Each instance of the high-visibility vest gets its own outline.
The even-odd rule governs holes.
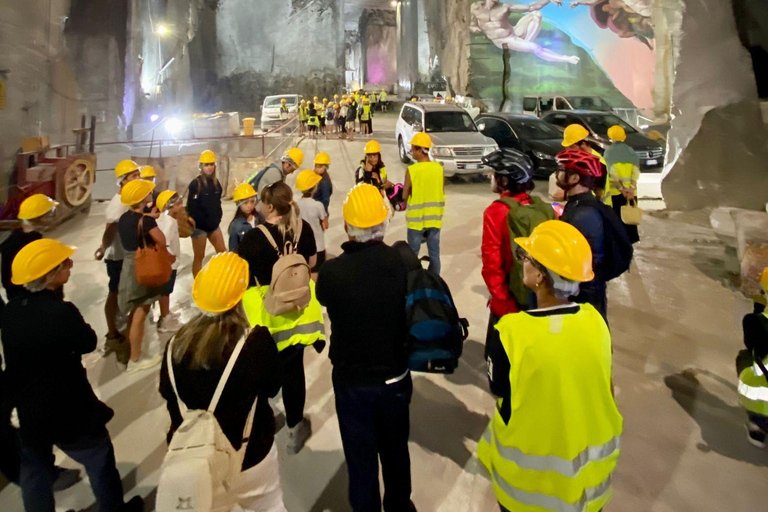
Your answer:
[[[368,121],[372,116],[371,108],[370,105],[364,105],[362,108],[362,112],[360,118],[361,121]]]
[[[478,458],[489,470],[496,498],[506,509],[533,512],[597,512],[610,501],[612,476],[620,454],[620,439],[623,421],[611,392],[611,340],[607,326],[595,308],[588,304],[582,304],[578,313],[536,317],[524,312],[505,315],[496,326],[509,361],[511,389],[509,422],[505,423],[499,411],[502,400],[478,446]]]
[[[618,180],[624,188],[632,188],[632,183],[636,178],[636,171],[640,172],[635,165],[631,163],[620,163],[622,162],[613,164],[613,169],[618,177]],[[612,196],[620,195],[622,190],[615,188],[611,185],[610,192]],[[610,180],[611,169],[609,169],[609,182]]]
[[[251,326],[264,326],[269,330],[277,345],[277,350],[281,351],[288,347],[301,344],[306,345],[311,345],[318,341],[326,339],[322,309],[316,298],[314,281],[310,281],[311,299],[309,304],[304,310],[277,316],[268,314],[263,304],[263,300],[269,286],[252,287],[247,290],[242,300],[245,311]]]
[[[603,196],[602,201],[606,204],[610,206],[612,205],[612,189],[609,177],[606,176],[606,182]],[[606,174],[608,173],[607,165],[604,157],[597,151],[591,148],[591,153],[595,156],[599,157],[601,162],[606,168]]]
[[[300,122],[302,122],[307,121],[308,117],[308,108],[306,107],[299,107],[299,118]]]
[[[438,162],[421,162],[410,166],[409,171],[411,186],[411,193],[409,197],[406,212],[406,220],[408,229],[419,230],[434,228],[441,229],[445,206],[445,197],[443,188],[444,180],[444,169]]]
[[[765,416],[768,416],[768,376],[764,375],[762,370],[758,364],[754,363],[751,367],[744,369],[739,376],[738,393],[741,405],[749,412]],[[763,365],[768,370],[768,356],[763,361]],[[767,318],[768,314],[763,313]]]
[[[386,101],[387,97],[387,93],[386,92],[382,92],[380,96],[380,101]]]

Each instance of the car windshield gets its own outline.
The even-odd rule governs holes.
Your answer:
[[[618,117],[614,115],[604,115],[597,114],[593,115],[585,115],[583,118],[587,125],[599,136],[607,139],[607,131],[611,126],[618,125],[622,127],[627,134],[636,133],[635,129]]]
[[[267,99],[265,107],[272,107],[281,106],[281,99],[286,99],[286,106],[297,106],[297,96],[285,96],[283,97],[275,97]]]
[[[430,112],[426,114],[426,123],[425,130],[427,133],[438,132],[476,132],[477,129],[471,117],[466,112],[446,111],[444,112]]]
[[[520,138],[524,140],[535,140],[562,139],[562,133],[551,124],[535,119],[530,120],[516,120],[510,121],[510,124]]]
[[[574,97],[565,97],[575,110],[587,110],[604,111],[608,112],[612,111],[612,108],[606,101],[599,97],[583,96],[578,96]]]

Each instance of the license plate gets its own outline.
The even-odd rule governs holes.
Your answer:
[[[657,159],[651,159],[653,160],[648,160],[646,161],[646,165],[650,166],[659,164]]]
[[[279,117],[279,115],[275,114],[270,114],[267,116],[271,119],[278,119]]]
[[[482,164],[478,163],[462,163],[457,165],[458,168],[464,170],[478,170],[482,168]]]

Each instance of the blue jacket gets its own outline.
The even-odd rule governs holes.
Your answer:
[[[603,275],[601,271],[605,255],[605,234],[603,217],[598,208],[598,199],[590,192],[569,197],[560,220],[575,226],[587,240],[591,248],[593,256],[593,269],[595,273],[595,280],[580,284],[580,292],[576,302],[588,302],[597,308],[601,313],[604,306],[606,290],[606,283],[598,276]]]
[[[238,251],[239,245],[244,235],[253,228],[248,222],[245,217],[239,216],[233,220],[229,227],[228,233],[229,235],[229,251],[237,253]]]

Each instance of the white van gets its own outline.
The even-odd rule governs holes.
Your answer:
[[[267,96],[264,100],[262,107],[261,122],[261,127],[262,131],[267,131],[278,126],[282,123],[280,114],[281,100],[285,99],[289,113],[297,113],[299,105],[302,96],[297,94],[289,94],[283,95]]]
[[[549,95],[543,95],[539,96],[526,96],[523,100],[523,110],[524,114],[540,117],[552,111],[573,110],[583,110],[607,112],[612,112],[613,108],[603,99],[597,96],[571,96]]]

